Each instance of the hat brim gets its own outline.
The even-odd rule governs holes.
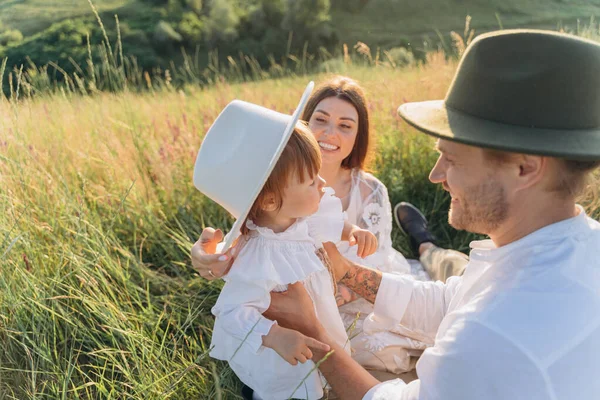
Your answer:
[[[269,167],[265,172],[253,195],[248,207],[237,219],[225,239],[225,241],[222,246],[219,246],[218,251],[223,252],[227,251],[239,236],[244,223],[251,208],[275,166],[281,155],[293,132],[303,110],[306,105],[314,87],[314,82],[311,81],[306,87],[298,105],[286,127],[282,136],[281,141],[271,160]]]
[[[402,104],[398,109],[398,114],[411,125],[423,132],[439,138],[474,146],[527,154],[541,155],[586,161],[600,160],[600,129],[574,130],[558,130],[510,125],[478,118],[446,106],[444,100],[437,100]]]

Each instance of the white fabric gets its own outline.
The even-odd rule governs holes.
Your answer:
[[[323,382],[317,370],[311,371],[315,366],[312,361],[294,366],[290,365],[273,350],[262,346],[262,336],[267,335],[274,322],[263,317],[262,313],[269,307],[271,290],[281,291],[286,289],[288,284],[302,281],[314,303],[317,316],[331,337],[350,353],[347,335],[337,309],[331,275],[316,253],[323,241],[339,242],[344,224],[340,201],[333,194],[332,190],[328,189],[320,202],[319,211],[313,216],[298,220],[284,232],[276,233],[267,228],[258,227],[250,221],[247,225],[251,231],[245,246],[241,249],[225,279],[225,285],[212,311],[216,318],[213,331],[210,355],[215,358],[228,361],[232,369],[242,381],[253,389],[264,400],[278,400],[291,397],[302,399],[320,399],[323,395]],[[303,380],[302,386],[294,392]]]
[[[583,400],[600,399],[600,247],[600,223],[589,219],[581,208],[578,216],[543,228],[511,244],[496,249],[490,240],[472,242],[470,260],[463,277],[450,277],[445,285],[440,282],[420,282],[385,273],[377,296],[374,313],[365,324],[371,330],[386,329],[400,322],[410,330],[427,338],[436,337],[434,346],[425,350],[416,366],[419,379],[407,385],[398,380],[379,384],[364,396],[365,400],[397,399],[444,400],[487,400],[522,399]]]
[[[393,248],[391,236],[393,219],[390,201],[385,185],[371,174],[355,168],[352,172],[352,185],[349,194],[350,198],[345,213],[349,222],[364,229],[371,231],[378,239],[378,248],[375,253],[363,259],[356,256],[357,246],[350,247],[346,242],[338,243],[338,248],[345,257],[361,265],[372,267],[384,272],[399,274],[410,274],[420,279],[428,279],[427,274],[418,262],[413,269],[404,256]],[[342,305],[339,310],[351,340],[353,357],[358,363],[367,368],[399,374],[414,368],[414,360],[411,364],[411,356],[420,354],[432,341],[424,343],[402,334],[400,326],[393,332],[379,332],[367,335],[363,333],[363,321],[373,310],[373,305],[361,298],[352,302]]]
[[[393,248],[391,236],[393,219],[391,206],[386,186],[371,174],[355,168],[352,172],[352,182],[349,203],[345,213],[349,222],[361,228],[371,231],[378,238],[378,248],[375,253],[363,259],[357,256],[357,246],[350,247],[348,243],[344,242],[338,245],[341,254],[347,258],[360,264],[372,267],[384,272],[403,273],[410,273],[411,269],[405,257]]]

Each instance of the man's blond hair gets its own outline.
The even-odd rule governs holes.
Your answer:
[[[558,173],[549,189],[550,191],[557,192],[561,195],[567,197],[576,197],[582,194],[594,170],[600,167],[600,160],[586,161],[573,160],[558,158],[553,158],[559,162]],[[487,160],[499,164],[503,164],[511,161],[515,155],[514,153],[490,149],[484,149],[484,154]]]

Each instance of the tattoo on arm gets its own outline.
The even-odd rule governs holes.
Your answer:
[[[337,286],[338,288],[336,296],[336,300],[337,304],[338,307],[351,302],[361,297],[359,297],[359,296],[343,284],[338,284]]]
[[[345,276],[339,282],[344,284],[357,294],[372,303],[374,303],[382,278],[382,274],[380,271],[357,265],[353,265],[348,271]]]

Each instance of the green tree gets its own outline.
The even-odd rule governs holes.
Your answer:
[[[22,33],[18,30],[14,29],[10,30],[7,30],[1,33],[0,34],[0,46],[8,46],[15,45],[23,41],[23,37]]]
[[[76,20],[68,19],[54,24],[44,31],[31,37],[29,37],[18,45],[6,48],[5,54],[9,59],[9,66],[25,64],[23,65],[28,65],[28,58],[37,65],[41,66],[46,64],[50,61],[56,62],[67,70],[72,66],[69,58],[73,59],[77,62],[83,62],[87,56],[87,34],[92,31],[92,24],[82,20]]]
[[[182,19],[178,25],[178,30],[182,35],[184,40],[188,45],[193,46],[200,42],[204,39],[206,31],[206,25],[203,17],[199,17],[195,12],[185,12]]]
[[[201,0],[185,0],[185,3],[188,8],[198,15],[201,15],[203,8],[203,1]]]
[[[158,46],[165,51],[169,51],[173,50],[173,47],[182,42],[183,38],[168,22],[164,21],[160,21],[155,28],[154,33],[154,38]]]
[[[312,48],[323,45],[327,46],[332,44],[335,40],[335,36],[330,23],[330,10],[331,6],[329,0],[287,0],[287,5],[284,17],[281,25],[284,30],[293,32],[296,45],[302,46],[304,42],[308,42]]]
[[[229,0],[213,0],[211,3],[207,21],[207,41],[212,45],[222,42],[232,41],[238,37],[238,30],[237,30],[240,20],[233,3]]]

